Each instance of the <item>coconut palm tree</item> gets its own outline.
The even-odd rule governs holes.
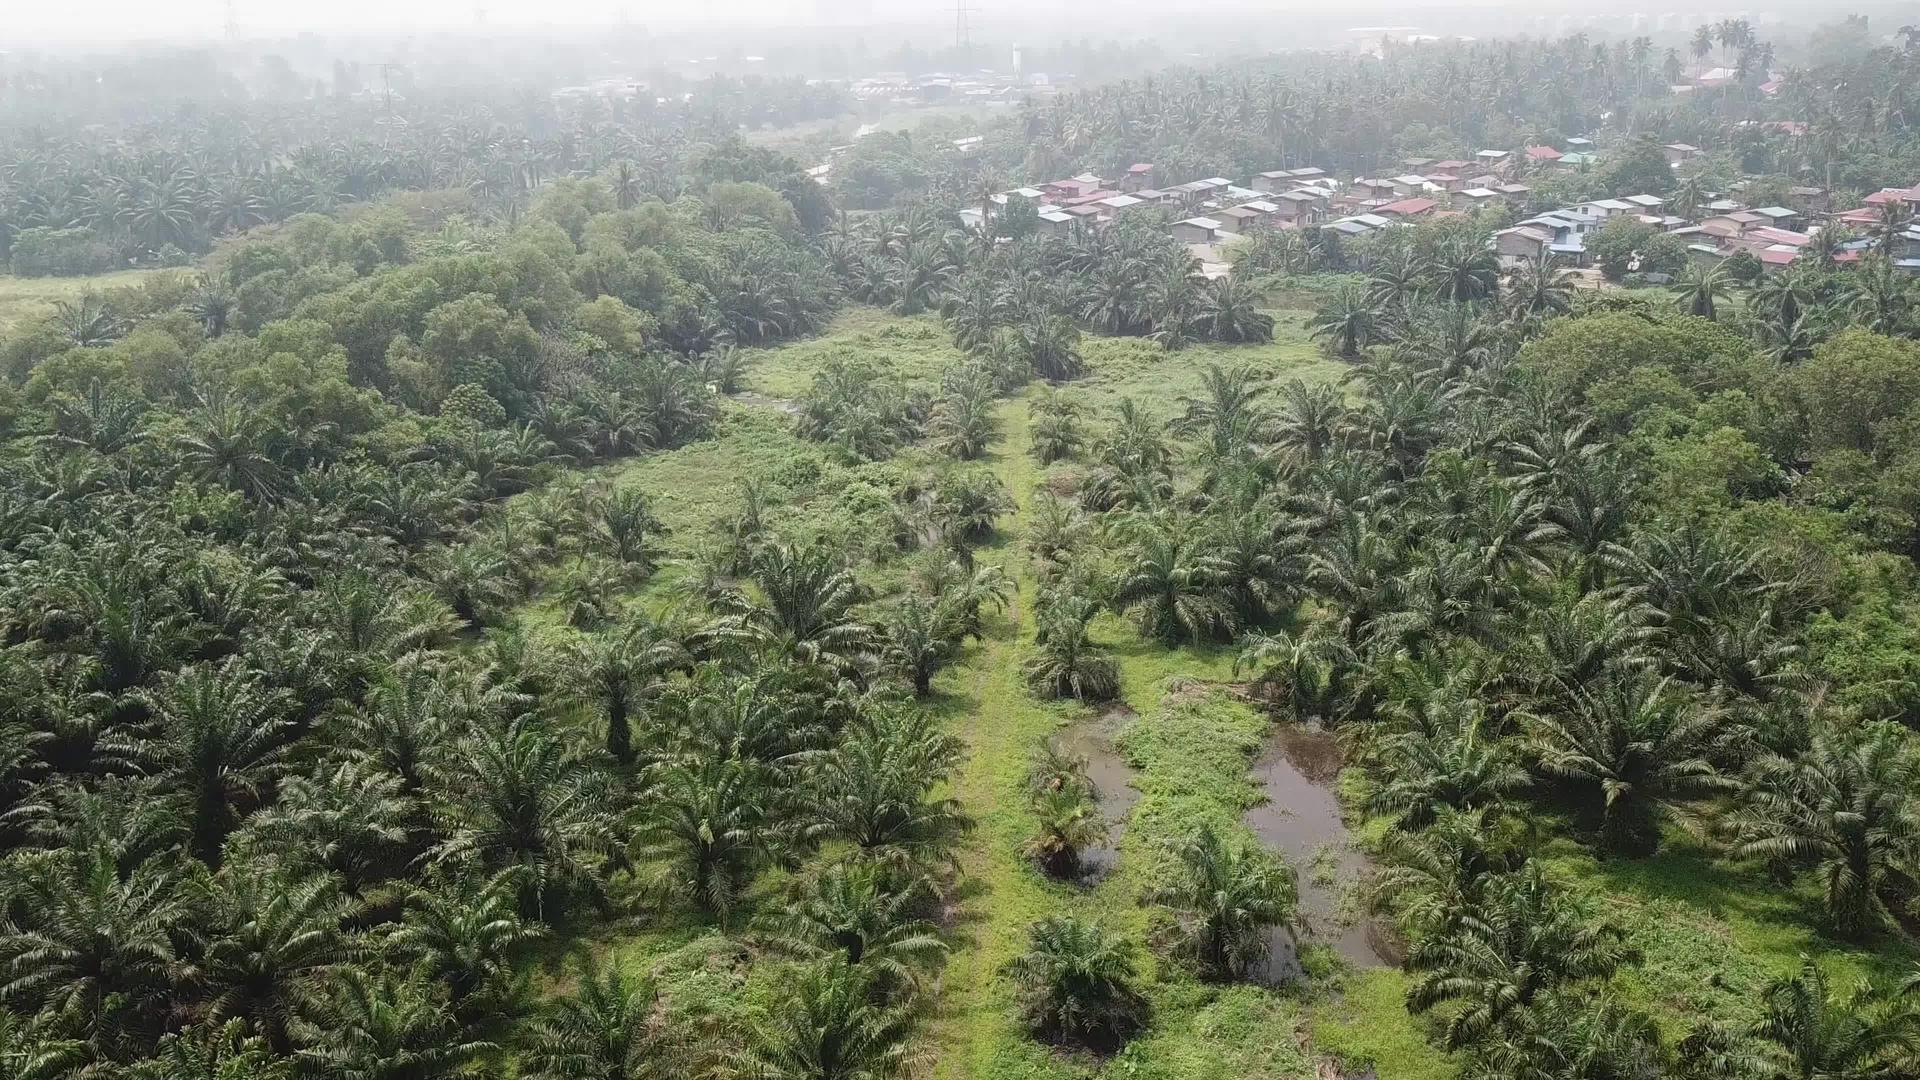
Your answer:
[[[1208,978],[1235,980],[1245,978],[1267,951],[1269,932],[1276,927],[1292,928],[1297,920],[1298,894],[1294,871],[1276,856],[1244,838],[1228,840],[1208,822],[1174,849],[1178,865],[1173,882],[1152,891],[1148,900],[1173,910],[1180,929],[1180,952]]]
[[[1146,1000],[1134,986],[1136,967],[1127,944],[1108,935],[1096,924],[1068,915],[1049,917],[1031,925],[1027,950],[1007,963],[1003,971],[1013,982],[1021,1019],[1038,1036],[1109,1050],[1123,1042],[1144,1025],[1149,1010]]]

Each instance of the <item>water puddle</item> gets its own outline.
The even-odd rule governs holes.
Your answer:
[[[1126,705],[1115,705],[1099,716],[1076,723],[1053,736],[1054,747],[1065,755],[1084,760],[1098,796],[1102,813],[1109,826],[1107,843],[1081,852],[1082,882],[1095,883],[1115,870],[1119,857],[1119,842],[1128,816],[1141,795],[1130,783],[1134,771],[1117,748],[1117,736],[1136,714]]]
[[[1351,910],[1347,895],[1372,866],[1369,859],[1353,845],[1333,787],[1343,758],[1334,734],[1289,725],[1278,728],[1252,766],[1252,773],[1266,801],[1246,812],[1242,820],[1269,847],[1285,858],[1298,873],[1301,908],[1309,927],[1303,939],[1331,945],[1340,957],[1360,968],[1395,964],[1393,947],[1370,918]],[[1293,933],[1280,927],[1273,932],[1268,961],[1260,975],[1271,981],[1289,980],[1301,974]]]

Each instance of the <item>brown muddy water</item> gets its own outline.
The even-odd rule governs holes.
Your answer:
[[[1095,787],[1103,816],[1109,827],[1107,843],[1081,852],[1081,881],[1089,883],[1097,882],[1112,872],[1118,864],[1119,852],[1118,844],[1128,816],[1141,795],[1130,783],[1133,771],[1117,748],[1117,736],[1136,714],[1126,705],[1114,705],[1101,715],[1072,725],[1054,736],[1054,745],[1062,754],[1086,760],[1088,775]]]
[[[1278,727],[1252,766],[1252,775],[1265,801],[1244,813],[1243,822],[1271,849],[1286,859],[1298,873],[1301,911],[1308,926],[1301,940],[1328,944],[1343,959],[1359,968],[1397,964],[1392,946],[1372,919],[1365,917],[1347,897],[1371,869],[1371,861],[1353,844],[1333,788],[1343,759],[1334,734],[1290,725]],[[1277,928],[1272,935],[1268,959],[1260,975],[1270,981],[1285,981],[1300,975],[1295,936],[1289,929]]]

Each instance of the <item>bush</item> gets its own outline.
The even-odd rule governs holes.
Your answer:
[[[89,229],[37,227],[23,230],[15,236],[11,249],[10,266],[14,275],[25,277],[60,276],[82,276],[106,272],[116,268],[118,263],[114,249]]]

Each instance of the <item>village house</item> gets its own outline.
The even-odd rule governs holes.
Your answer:
[[[1455,210],[1472,211],[1484,206],[1496,205],[1500,200],[1499,194],[1491,189],[1475,187],[1451,192],[1451,205]]]
[[[1223,226],[1220,220],[1207,217],[1193,217],[1174,222],[1169,227],[1169,232],[1176,241],[1191,245],[1210,245],[1217,242]]]
[[[1390,179],[1395,194],[1404,197],[1418,195],[1425,191],[1426,177],[1415,174],[1404,174]]]
[[[1660,197],[1649,194],[1637,194],[1623,197],[1621,201],[1628,203],[1644,212],[1656,210],[1663,206],[1665,201]]]
[[[1425,197],[1415,197],[1398,200],[1378,207],[1373,212],[1383,217],[1406,219],[1425,216],[1433,212],[1437,204],[1434,199]]]
[[[1213,215],[1213,219],[1218,221],[1221,232],[1243,234],[1248,232],[1266,216],[1259,211],[1247,205],[1243,205],[1220,210]]]
[[[1815,186],[1792,186],[1788,192],[1788,204],[1805,214],[1819,214],[1828,212],[1831,207],[1831,198],[1826,189]]]
[[[1148,187],[1152,184],[1155,166],[1150,163],[1137,163],[1129,166],[1120,182],[1122,192],[1132,193]]]
[[[1274,215],[1278,223],[1298,226],[1319,222],[1327,212],[1328,200],[1325,194],[1317,189],[1296,189],[1292,191],[1274,193],[1270,200],[1277,208]]]
[[[1295,186],[1296,182],[1290,170],[1271,170],[1253,175],[1248,186],[1257,191],[1266,192],[1273,192],[1288,189]]]
[[[1109,219],[1121,212],[1136,207],[1143,207],[1151,205],[1134,196],[1126,194],[1117,194],[1097,200],[1092,204],[1100,208],[1103,216]]]
[[[1497,166],[1504,162],[1509,156],[1509,150],[1485,149],[1475,153],[1475,158],[1485,167]]]
[[[1392,201],[1401,193],[1392,181],[1358,178],[1348,189],[1348,194],[1359,201]]]
[[[1562,156],[1562,152],[1550,146],[1540,145],[1525,147],[1524,156],[1531,162],[1546,165],[1559,161]]]
[[[1465,181],[1456,174],[1448,173],[1432,173],[1425,177],[1430,188],[1437,188],[1444,193],[1450,193],[1458,191],[1465,187]]]
[[[1701,156],[1702,152],[1699,147],[1688,144],[1676,142],[1664,145],[1662,149],[1670,165],[1677,165]]]
[[[1636,213],[1636,206],[1621,199],[1602,199],[1583,204],[1581,209],[1592,215],[1603,219]]]
[[[1038,217],[1040,223],[1039,230],[1043,235],[1063,236],[1070,232],[1076,218],[1072,215],[1056,209],[1050,209],[1039,212]]]
[[[1448,173],[1460,173],[1474,167],[1474,163],[1464,160],[1449,159],[1434,162],[1431,167],[1434,171]]]
[[[979,135],[974,135],[952,140],[950,144],[953,151],[964,157],[976,156],[984,146],[984,137]]]
[[[1801,215],[1797,211],[1781,206],[1755,207],[1751,212],[1767,219],[1770,225],[1783,229],[1794,229],[1802,223]]]
[[[1755,227],[1769,224],[1769,219],[1754,212],[1742,210],[1705,218],[1699,223],[1704,230],[1717,236],[1736,237]]]
[[[1170,191],[1155,189],[1143,188],[1130,193],[1134,197],[1145,203],[1156,206],[1169,206],[1178,205],[1181,201],[1181,196],[1177,193]]]
[[[1493,186],[1493,190],[1511,204],[1516,205],[1523,204],[1531,194],[1531,188],[1527,185],[1515,183],[1505,183]]]
[[[1588,152],[1570,151],[1561,155],[1554,163],[1557,168],[1576,170],[1587,168],[1598,164],[1599,158],[1596,154]]]
[[[1596,147],[1592,139],[1583,137],[1571,137],[1564,140],[1568,152],[1593,153]]]
[[[1502,266],[1510,268],[1529,262],[1536,262],[1550,256],[1551,235],[1537,228],[1523,225],[1501,230],[1495,233],[1493,241],[1496,257]]]

